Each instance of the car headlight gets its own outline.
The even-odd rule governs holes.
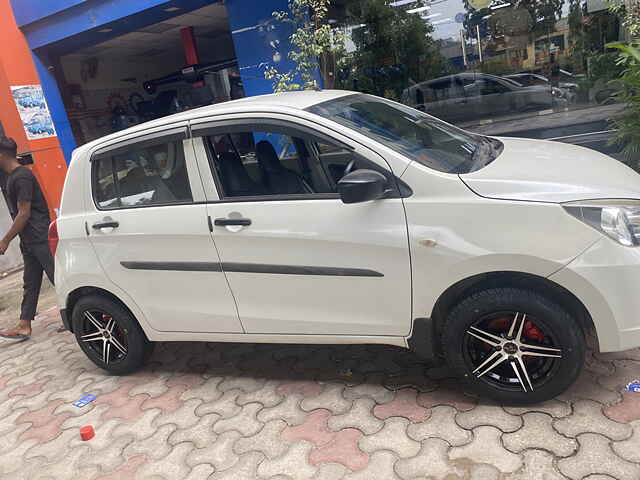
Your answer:
[[[640,201],[626,200],[600,200],[598,201],[575,202],[563,204],[563,208],[570,214],[625,246],[640,246]]]
[[[554,87],[553,86],[551,92],[553,96],[560,98],[564,97],[564,93],[561,89]]]

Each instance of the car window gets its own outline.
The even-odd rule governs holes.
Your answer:
[[[433,100],[436,101],[458,98],[464,96],[464,92],[460,83],[453,76],[442,81],[436,82],[428,85],[432,92]]]
[[[333,121],[343,126],[354,130],[411,159],[436,170],[449,173],[468,173],[482,168],[495,159],[502,151],[501,143],[497,140],[470,134],[453,126],[440,121],[431,116],[397,103],[364,94],[353,94],[324,102],[307,108],[308,111]]]
[[[300,195],[328,192],[328,186],[319,179],[317,173],[312,171],[311,155],[306,145],[306,141],[296,136],[265,130],[246,129],[246,131],[222,133],[206,137],[211,163],[219,182],[221,198],[238,197]]]
[[[353,171],[362,168],[372,168],[373,166],[364,162],[364,159],[354,156],[350,150],[335,145],[331,145],[324,141],[317,140],[315,144],[318,154],[316,158],[318,163],[319,168],[325,176],[329,185],[329,191],[333,192],[337,192],[337,183],[345,174],[346,169],[352,161],[354,162],[350,170]]]
[[[169,142],[160,142],[152,144],[136,145],[115,150],[111,153],[102,154],[94,158],[94,193],[97,204],[100,208],[118,208],[191,202],[193,200],[181,140]]]
[[[479,90],[481,95],[487,95],[503,93],[509,91],[507,87],[497,81],[490,79],[485,78],[478,80],[479,86]]]
[[[337,183],[344,175],[346,168],[353,159],[352,170],[368,167],[363,159],[357,157],[349,150],[327,141],[321,141],[305,135],[300,137],[294,133],[290,135],[262,130],[249,130],[215,134],[205,137],[212,165],[217,177],[221,198],[268,196],[279,198],[284,195],[304,195],[333,194],[337,193]]]

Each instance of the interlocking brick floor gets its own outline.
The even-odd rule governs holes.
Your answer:
[[[38,317],[32,340],[18,344],[0,343],[0,479],[168,479],[264,479],[367,480],[372,479],[499,480],[640,480],[640,393],[624,392],[625,385],[640,376],[640,349],[613,354],[589,354],[587,366],[578,383],[557,399],[530,407],[504,407],[468,394],[442,365],[425,364],[410,352],[383,346],[315,346],[199,343],[159,343],[147,368],[129,377],[111,377],[88,361],[69,332],[56,333],[60,321],[57,311],[51,309]],[[79,436],[79,427],[93,425],[97,436],[84,443]],[[73,407],[72,403],[89,392],[98,398],[84,408]]]

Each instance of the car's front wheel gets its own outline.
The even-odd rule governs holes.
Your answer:
[[[153,350],[153,343],[149,342],[134,317],[117,302],[99,295],[91,295],[81,298],[75,305],[72,316],[73,328],[78,344],[91,361],[100,367],[114,374],[121,375],[128,374],[142,367]]]
[[[451,311],[445,323],[442,338],[444,354],[449,364],[458,375],[465,378],[478,393],[507,404],[525,404],[545,401],[561,393],[575,381],[581,371],[585,354],[585,339],[582,329],[570,314],[550,299],[536,292],[512,288],[495,288],[478,292],[465,299]]]

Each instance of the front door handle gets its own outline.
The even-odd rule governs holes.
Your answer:
[[[110,221],[98,222],[93,224],[92,227],[93,229],[97,230],[105,228],[115,228],[119,227],[119,222],[111,220]]]
[[[248,226],[252,224],[251,220],[247,218],[216,218],[213,223],[217,226]]]

